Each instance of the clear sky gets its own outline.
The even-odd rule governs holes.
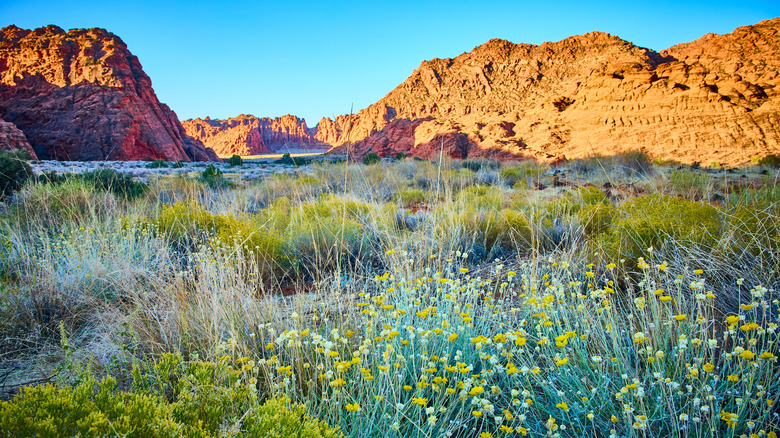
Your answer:
[[[537,44],[595,30],[608,32],[641,46],[657,50],[698,38],[707,32],[722,33],[780,15],[780,0],[638,1],[503,1],[481,2],[406,0],[376,2],[368,1],[213,1],[169,2],[161,0],[120,0],[93,2],[77,0],[0,0],[0,28],[11,24],[30,29],[53,23],[65,29],[102,27],[120,36],[141,62],[160,100],[168,105],[183,119],[198,117],[226,118],[243,113],[260,116],[299,115],[313,127],[323,115],[330,117],[362,109],[383,97],[403,80],[425,59],[454,57],[492,38]]]

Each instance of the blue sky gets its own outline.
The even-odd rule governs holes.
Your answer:
[[[492,38],[502,38],[517,43],[541,43],[595,30],[606,31],[636,44],[656,50],[695,39],[708,32],[727,33],[737,27],[780,16],[780,1],[622,1],[618,2],[516,1],[471,2],[451,1],[336,2],[164,1],[68,1],[0,0],[0,27],[12,24],[31,29],[53,23],[65,29],[101,27],[119,35],[140,60],[160,100],[168,104],[183,119],[197,117],[225,118],[245,113],[261,116],[277,116],[289,113],[305,117],[311,127],[323,116],[331,117],[363,108],[383,97],[406,78],[424,59],[454,57]]]

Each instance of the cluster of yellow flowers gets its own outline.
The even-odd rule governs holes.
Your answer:
[[[610,436],[684,434],[701,437],[720,433],[764,437],[774,436],[778,420],[774,413],[780,387],[776,319],[778,303],[773,291],[757,285],[748,291],[752,299],[725,316],[715,291],[709,289],[700,271],[672,276],[664,263],[653,268],[642,259],[640,276],[619,281],[612,277],[614,263],[599,271],[592,265],[579,269],[551,260],[540,267],[520,266],[511,271],[500,265],[478,275],[451,263],[446,269],[409,280],[396,273],[375,277],[373,287],[357,294],[337,316],[292,317],[286,330],[269,323],[258,328],[258,375],[274,391],[308,404],[313,414],[355,436],[381,430],[399,436],[504,436],[575,436],[609,431]]]

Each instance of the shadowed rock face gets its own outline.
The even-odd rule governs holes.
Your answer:
[[[131,54],[121,39],[102,29],[74,29],[67,32],[53,25],[31,31],[10,26],[0,30],[0,117],[18,127],[24,133],[39,159],[76,160],[136,160],[203,161],[217,159],[216,154],[196,140],[186,135],[174,112],[159,102],[151,86],[151,80],[143,71],[137,58]]]
[[[610,155],[624,150],[643,149],[652,156],[688,162],[735,164],[748,162],[751,157],[780,153],[780,17],[738,29],[728,35],[707,35],[696,41],[672,47],[659,53],[636,46],[609,34],[594,32],[540,45],[515,44],[497,38],[455,58],[424,61],[408,79],[376,103],[358,113],[319,121],[315,138],[337,146],[333,152],[345,152],[344,144],[351,141],[350,151],[357,159],[373,151],[385,156],[401,152],[427,158],[440,151],[458,157],[466,148],[469,156],[522,157],[549,160],[562,156],[571,158],[597,154]],[[468,147],[463,139],[454,134],[467,135]]]
[[[289,115],[273,118],[259,118],[249,115],[241,115],[234,118],[223,120],[206,118],[186,120],[181,123],[188,135],[203,142],[207,146],[213,149],[219,156],[244,155],[253,155],[271,151],[282,151],[286,149],[305,149],[309,148],[328,149],[330,146],[315,139],[311,130],[307,128],[305,120]]]

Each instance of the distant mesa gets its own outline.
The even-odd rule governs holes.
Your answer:
[[[72,160],[150,160],[189,161],[217,160],[216,154],[185,133],[174,112],[157,99],[148,76],[120,38],[102,29],[73,29],[67,32],[56,26],[47,26],[32,31],[11,25],[0,30],[0,116],[6,123],[0,123],[0,148],[11,148],[6,145],[15,142],[41,159]],[[12,126],[20,130],[27,142],[26,146]]]
[[[244,156],[275,152],[310,150],[328,150],[331,145],[318,141],[313,134],[317,130],[308,129],[305,120],[292,115],[273,118],[260,118],[250,115],[240,115],[224,120],[207,118],[184,120],[182,124],[187,134],[215,151],[219,156],[228,157],[234,154]]]

